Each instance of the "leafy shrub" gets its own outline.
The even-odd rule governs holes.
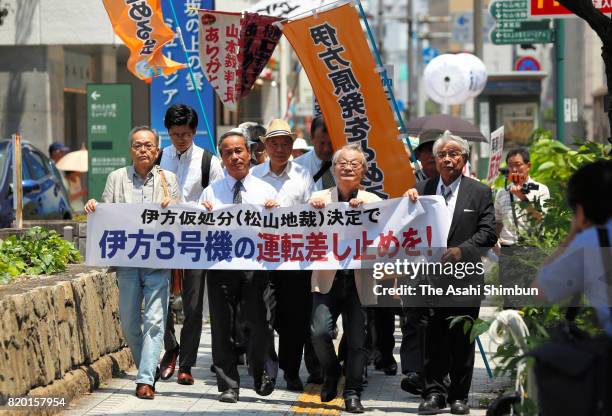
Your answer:
[[[64,271],[68,263],[76,263],[82,261],[82,257],[73,244],[62,239],[57,232],[39,227],[34,227],[27,230],[25,234],[18,236],[10,236],[4,240],[0,240],[0,284],[8,283],[12,277],[20,275],[30,275],[49,274]]]

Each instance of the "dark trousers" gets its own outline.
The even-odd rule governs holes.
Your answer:
[[[237,305],[240,305],[242,321],[248,334],[247,356],[254,380],[258,383],[263,373],[266,361],[267,353],[273,340],[273,333],[269,324],[271,312],[267,306],[264,298],[269,295],[269,277],[267,272],[224,270],[210,270],[207,277],[208,283],[208,295],[211,319],[213,365],[215,366],[218,388],[221,392],[231,388],[238,389],[240,385],[240,380],[237,368],[236,344],[233,338],[233,328]]]
[[[395,316],[399,314],[400,320],[400,326],[402,334],[400,349],[401,368],[403,375],[412,372],[416,372],[421,373],[423,365],[423,353],[424,333],[423,329],[418,322],[418,317],[413,310],[403,309],[400,307],[378,307],[373,309],[376,334],[376,346],[380,354],[380,358],[384,363],[395,362],[393,352],[395,345]]]
[[[274,329],[279,333],[279,349],[278,353],[279,365],[286,375],[290,377],[298,377],[304,348],[310,329],[310,322],[312,307],[312,295],[310,285],[310,272],[300,271],[272,271],[270,275],[274,297]]]
[[[402,319],[402,341],[400,351],[402,373],[407,374],[411,372],[416,372],[422,374],[424,362],[425,344],[425,337],[426,333],[425,324],[425,318],[428,314],[429,308],[404,308]]]
[[[367,357],[367,352],[365,347],[366,335],[366,314],[360,303],[354,280],[353,272],[347,275],[336,276],[331,291],[325,294],[314,292],[313,297],[313,307],[311,329],[313,346],[320,363],[323,373],[326,378],[339,376],[340,367],[338,358],[334,349],[332,339],[335,323],[339,315],[342,314],[343,328],[346,337],[347,351],[345,362],[345,372],[346,380],[343,394],[345,398],[360,396],[362,389],[362,376]]]
[[[205,288],[205,281],[206,271],[202,270],[185,269],[182,283],[182,301],[184,316],[184,321],[180,336],[179,367],[187,368],[195,366],[202,331],[203,309],[203,296]],[[164,347],[167,352],[179,347],[175,334],[174,327],[174,314],[169,305],[168,317],[164,339]]]
[[[479,313],[479,307],[448,307],[446,308],[435,308],[429,317],[426,329],[425,357],[424,368],[425,388],[423,392],[423,397],[433,393],[442,394],[448,402],[456,400],[467,400],[472,378],[475,352],[474,343],[470,343],[469,334],[464,334],[462,324],[455,325],[452,329],[448,327],[450,322],[448,318],[453,316],[466,315],[476,319]],[[446,387],[443,381],[447,373],[451,379],[450,387]]]

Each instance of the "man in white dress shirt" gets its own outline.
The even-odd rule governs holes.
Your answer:
[[[309,342],[309,325],[312,306],[312,295],[310,289],[310,271],[271,271],[270,276],[275,298],[274,319],[274,327],[279,334],[279,364],[284,373],[288,391],[301,391],[305,388],[299,377],[299,371],[305,343]],[[292,133],[287,122],[281,119],[274,119],[269,125],[264,136],[260,138],[270,159],[265,162],[252,168],[251,174],[265,181],[274,187],[277,192],[277,199],[282,206],[287,207],[307,203],[315,187],[310,174],[304,168],[289,160],[296,135]],[[312,347],[307,347],[305,353],[305,361],[310,374],[309,382],[321,381],[320,368]]]
[[[233,317],[239,302],[243,319],[249,334],[247,357],[254,380],[255,391],[260,395],[265,396],[271,394],[275,386],[275,379],[268,374],[265,369],[268,352],[273,346],[273,333],[267,317],[271,312],[264,300],[264,295],[269,293],[269,275],[266,271],[232,270],[210,270],[207,275],[208,285],[208,295],[211,317],[212,348],[213,362],[217,379],[220,401],[230,403],[238,402],[240,379],[237,367],[237,358],[232,336]],[[225,177],[206,187],[199,201],[209,210],[223,205],[248,203],[263,205],[268,209],[279,205],[275,200],[276,190],[267,183],[249,173],[250,155],[246,139],[242,133],[234,130],[220,136],[219,149],[226,170]]]
[[[333,154],[333,148],[329,134],[323,118],[319,117],[312,120],[311,129],[311,141],[313,146],[313,150],[293,160],[296,164],[305,168],[309,173],[313,179],[315,186],[314,190],[318,191],[335,186],[335,181],[331,169],[331,162]]]
[[[159,163],[162,168],[176,174],[183,201],[197,203],[204,188],[210,183],[223,177],[223,172],[219,159],[208,151],[197,146],[193,141],[198,126],[198,116],[192,107],[181,104],[170,106],[165,115],[164,123],[173,144],[164,149]],[[180,336],[180,347],[174,332],[174,315],[170,305],[164,342],[165,353],[161,362],[161,378],[165,380],[170,378],[174,373],[177,357],[179,362],[178,383],[189,385],[195,383],[190,368],[195,365],[202,331],[203,299],[205,284],[205,270],[185,270],[182,279],[182,303],[184,315],[184,321]]]

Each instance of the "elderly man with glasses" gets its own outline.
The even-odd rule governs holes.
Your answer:
[[[337,384],[340,377],[340,366],[332,341],[335,322],[341,313],[348,348],[345,363],[345,372],[346,380],[343,395],[347,412],[356,413],[365,412],[360,400],[362,388],[362,376],[364,367],[367,361],[367,352],[365,347],[366,335],[366,313],[362,306],[376,304],[376,298],[373,291],[374,281],[370,270],[316,270],[312,272],[311,287],[313,294],[313,305],[311,322],[312,342],[324,374],[324,382],[321,392],[321,401],[326,402],[333,400],[337,395]],[[360,190],[361,182],[367,170],[366,158],[359,145],[345,145],[334,153],[332,160],[332,170],[337,186],[313,193],[309,203],[315,208],[321,209],[331,202],[348,202],[353,209],[367,203],[376,202],[381,200],[377,195]]]
[[[155,383],[158,377],[157,368],[163,340],[168,307],[170,270],[128,267],[117,267],[117,275],[119,290],[119,309],[122,329],[138,371],[136,379],[136,397],[143,399],[154,399]],[[162,209],[181,199],[175,174],[163,170],[155,165],[159,150],[159,137],[153,129],[145,126],[133,128],[130,134],[130,152],[133,165],[115,170],[109,174],[101,200],[106,203],[160,203]],[[85,212],[91,213],[95,212],[97,201],[91,198],[85,206]],[[144,298],[144,311],[140,311]]]
[[[467,141],[446,131],[434,144],[433,151],[440,176],[417,183],[416,189],[407,190],[407,195],[438,195],[444,198],[451,221],[446,250],[441,259],[443,263],[460,263],[477,265],[481,260],[481,256],[496,243],[494,210],[491,192],[487,186],[475,180],[462,175],[462,171],[468,159],[469,147]],[[453,296],[448,298],[432,300],[433,309],[423,308],[423,316],[427,319],[425,341],[423,402],[419,405],[418,414],[438,414],[450,404],[450,414],[470,414],[467,400],[472,378],[475,351],[474,344],[463,330],[463,325],[456,325],[449,329],[449,318],[456,316],[467,316],[474,320],[478,318],[481,296]],[[455,287],[482,286],[485,276],[475,267],[460,280],[453,275],[431,276],[432,284],[447,288],[450,284]],[[448,374],[451,382],[448,386],[444,380]]]

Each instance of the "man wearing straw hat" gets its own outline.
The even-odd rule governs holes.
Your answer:
[[[117,277],[119,289],[119,310],[122,329],[138,371],[136,379],[136,397],[143,399],[153,399],[155,392],[155,382],[158,378],[157,367],[162,346],[168,306],[170,270],[127,267],[117,267]],[[149,127],[141,126],[133,129],[129,134],[131,156],[133,165],[118,169],[109,174],[102,197],[104,203],[160,203],[162,208],[181,199],[175,174],[163,170],[154,164],[158,155],[159,139],[157,133]],[[97,201],[91,198],[85,206],[85,212],[91,213],[95,212]],[[144,311],[141,312],[141,306],[144,298]]]
[[[284,373],[288,391],[301,391],[305,388],[299,377],[299,371],[305,344],[309,337],[309,327],[312,298],[310,290],[310,272],[297,270],[293,271],[272,271],[270,275],[275,301],[274,326],[279,334],[279,364]],[[315,187],[310,175],[304,168],[289,160],[296,135],[292,132],[287,122],[281,119],[274,119],[270,123],[264,136],[260,136],[269,159],[265,162],[252,168],[251,173],[273,186],[277,192],[277,199],[282,206],[287,207],[307,203]],[[307,366],[310,373],[320,378],[318,364],[312,348],[307,348],[306,353]]]

